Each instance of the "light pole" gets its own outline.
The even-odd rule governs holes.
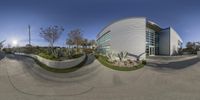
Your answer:
[[[31,32],[30,31],[31,27],[32,26],[28,25],[29,35],[29,45],[31,45]]]

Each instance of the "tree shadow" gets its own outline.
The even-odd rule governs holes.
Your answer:
[[[94,55],[93,54],[89,54],[87,55],[88,57],[86,63],[83,65],[86,66],[92,64],[95,60],[96,59]]]
[[[167,63],[159,64],[155,62],[148,62],[147,65],[148,66],[159,69],[167,68],[168,69],[176,69],[174,70],[183,69],[189,67],[199,62],[200,60],[199,58],[192,58],[192,59],[180,61],[172,62]]]
[[[16,60],[19,61],[23,59],[26,59],[26,57],[24,57],[21,55],[9,54],[7,54],[6,57],[12,60]]]
[[[138,60],[139,61],[141,56],[147,53],[145,52],[138,55],[136,55],[134,54],[128,53],[129,56],[136,58],[136,60]]]
[[[94,55],[93,54],[89,54],[86,56],[88,56],[87,60],[83,66],[79,69],[76,71],[68,73],[61,73],[49,74],[50,76],[62,78],[73,78],[83,76],[88,74],[90,73],[97,72],[99,71],[95,71],[100,67],[97,65],[87,66],[91,64],[96,60],[94,59],[96,59]],[[19,55],[9,54],[11,55],[7,55],[6,57],[12,60],[15,60],[20,62],[26,66],[27,67],[24,67],[22,68],[28,72],[31,71],[30,68],[31,70],[34,65],[33,64],[35,63],[33,59],[23,56]],[[49,73],[51,73],[50,71]]]
[[[72,83],[75,82],[80,82],[92,79],[94,76],[98,74],[101,70],[98,70],[99,66],[98,65],[86,66],[92,64],[95,60],[94,54],[93,56],[92,54],[90,55],[89,53],[86,63],[82,66],[83,67],[73,72],[67,73],[53,73],[51,72],[45,73],[49,76],[53,78],[63,79],[67,81],[59,81],[60,82],[69,82],[67,83],[72,82]],[[46,80],[53,81],[57,82],[58,80],[56,80],[46,77],[42,76],[38,74],[33,71],[34,68],[32,67],[38,66],[40,65],[34,65],[35,61],[30,58],[25,57],[21,56],[23,58],[19,61],[22,61],[20,62],[26,66],[27,67],[23,67],[24,72],[28,72],[32,74],[35,78],[37,78],[41,80],[40,77],[41,77]],[[39,76],[37,77],[34,76]],[[16,58],[15,60],[17,60]],[[41,72],[43,72],[42,70]]]

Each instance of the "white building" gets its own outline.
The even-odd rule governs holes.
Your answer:
[[[102,53],[110,52],[114,52],[117,53],[122,51],[126,51],[128,52],[130,57],[138,58],[141,59],[145,59],[147,54],[147,56],[158,55],[169,55],[169,56],[173,55],[177,55],[182,45],[182,40],[176,31],[172,28],[171,27],[163,29],[158,25],[153,22],[149,21],[144,17],[138,17],[134,18],[129,18],[120,20],[113,23],[112,23],[104,28],[97,36],[97,50]]]

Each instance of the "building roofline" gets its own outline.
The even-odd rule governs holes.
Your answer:
[[[153,27],[158,31],[169,29],[173,29],[177,34],[181,40],[182,43],[183,41],[179,35],[174,29],[175,28],[170,27],[172,26],[166,28],[162,28],[157,24],[153,21],[147,19],[147,17],[128,17],[126,18],[125,18],[118,20],[113,21],[109,24],[102,28],[98,34],[95,36],[101,35],[99,34],[103,32],[103,29],[104,31],[107,27],[111,26],[111,25],[116,23],[122,21],[130,19],[138,18],[142,18],[146,19],[146,26],[149,25]],[[98,38],[97,36],[96,38]],[[102,35],[103,35],[103,34],[102,33]]]
[[[161,31],[162,29],[159,25],[152,21],[148,20],[147,20],[146,24],[147,22],[146,26],[150,28],[155,29],[155,31]]]

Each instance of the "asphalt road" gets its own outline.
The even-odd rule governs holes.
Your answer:
[[[38,66],[32,59],[20,56],[10,55],[6,55],[5,57],[1,57],[0,64],[0,100],[200,100],[200,64],[199,59],[194,56],[180,58],[175,60],[169,61],[162,60],[162,58],[153,60],[149,60],[148,65],[141,69],[134,71],[127,72],[117,71],[108,68],[101,65],[98,61],[94,60],[94,56],[90,55],[88,60],[84,67],[74,72],[65,74],[57,74],[45,71]]]

